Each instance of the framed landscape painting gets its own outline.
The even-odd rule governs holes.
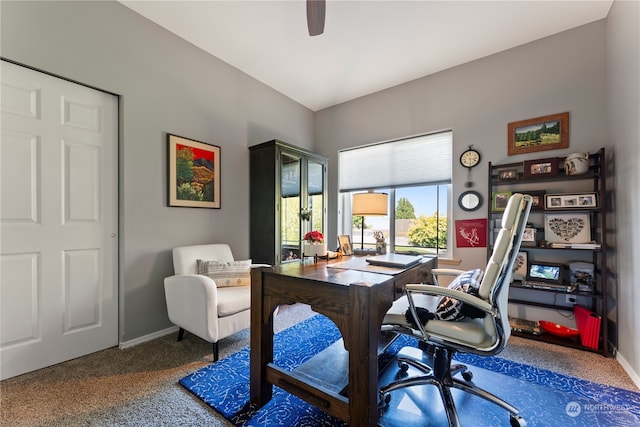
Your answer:
[[[168,176],[169,180],[168,187],[168,206],[212,208],[220,208],[220,147],[174,135],[168,134]]]
[[[508,155],[512,155],[558,149],[567,148],[569,145],[569,112],[557,114],[514,122],[508,124]]]

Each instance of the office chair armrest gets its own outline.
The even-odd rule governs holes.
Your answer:
[[[432,269],[431,274],[432,272],[433,280],[434,284],[440,286],[444,286],[439,283],[439,281],[438,277],[441,276],[456,277],[464,273],[465,273],[465,271],[457,269],[456,269],[435,268],[437,269]]]
[[[405,286],[408,297],[411,298],[411,293],[413,292],[436,296],[450,297],[458,300],[464,303],[469,304],[490,314],[495,316],[495,311],[492,305],[488,302],[478,297],[464,292],[435,285],[413,284],[409,284]]]
[[[435,268],[437,269],[432,269],[432,274],[437,275],[457,276],[464,273],[465,271],[463,270],[455,269]]]

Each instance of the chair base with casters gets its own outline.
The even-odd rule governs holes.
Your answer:
[[[448,269],[432,270],[437,285],[411,284],[405,285],[406,295],[396,300],[387,312],[383,321],[382,331],[409,335],[418,339],[419,348],[404,347],[397,355],[399,372],[391,382],[380,387],[379,396],[382,411],[392,401],[391,391],[416,386],[434,386],[440,394],[450,427],[458,427],[460,422],[451,389],[457,389],[492,403],[506,410],[509,414],[510,424],[515,427],[525,427],[527,422],[520,415],[519,410],[494,394],[480,388],[471,382],[473,376],[464,364],[451,364],[456,352],[488,356],[497,354],[504,349],[511,332],[507,314],[508,292],[513,266],[521,245],[522,237],[531,206],[531,196],[513,193],[503,214],[502,226],[495,240],[493,251],[485,270],[456,271]],[[455,280],[447,287],[438,286],[437,274],[456,275]],[[409,368],[419,371],[418,375],[409,375]],[[428,400],[423,405],[432,405],[434,401]]]
[[[446,349],[438,348],[425,350],[412,347],[403,347],[397,355],[397,360],[399,371],[396,376],[397,380],[381,387],[379,392],[380,402],[383,407],[390,403],[392,391],[408,387],[424,385],[432,385],[436,387],[442,399],[444,407],[450,426],[459,426],[460,423],[451,391],[452,387],[474,395],[497,405],[509,412],[510,418],[510,426],[515,427],[526,427],[526,421],[519,414],[519,410],[507,402],[493,394],[472,384],[473,374],[464,363],[451,365],[451,360],[454,353]],[[423,374],[416,376],[408,376],[410,366]],[[454,377],[458,374],[462,375],[462,380]]]

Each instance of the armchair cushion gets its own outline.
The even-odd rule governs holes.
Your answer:
[[[205,261],[197,258],[197,270],[198,274],[207,276],[214,280],[218,288],[234,286],[249,286],[251,283],[251,277],[250,273],[251,267],[251,260],[243,260],[227,262],[223,262],[216,260]]]
[[[242,287],[224,287],[218,289],[218,318],[224,318],[250,309],[250,298],[251,290],[250,286],[246,286]]]

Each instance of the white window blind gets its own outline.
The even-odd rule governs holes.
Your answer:
[[[377,144],[345,150],[339,152],[339,190],[342,192],[420,184],[450,183],[452,172],[452,131],[437,133]]]

